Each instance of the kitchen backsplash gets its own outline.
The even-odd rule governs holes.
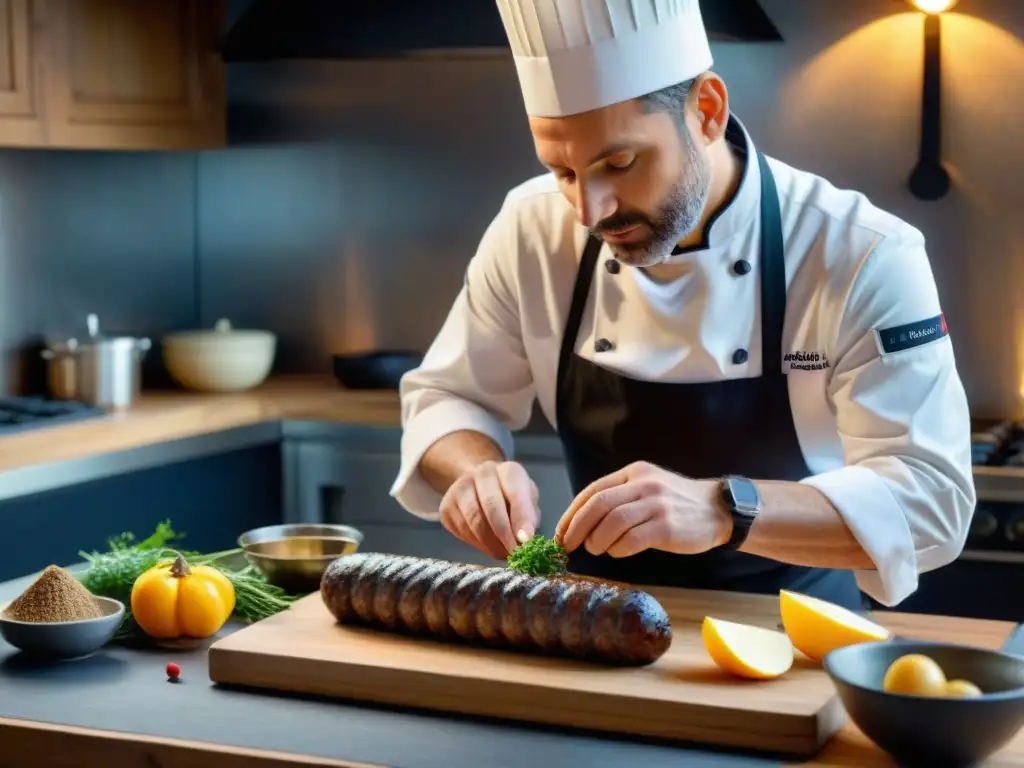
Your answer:
[[[506,59],[393,62],[314,62],[230,66],[229,78],[232,148],[199,153],[0,152],[0,392],[24,391],[38,385],[30,351],[41,335],[79,332],[89,311],[111,330],[152,336],[229,317],[235,325],[267,327],[280,334],[279,372],[328,371],[331,352],[380,347],[426,349],[449,309],[480,236],[511,186],[541,170],[533,151],[511,60]],[[904,183],[916,159],[919,126],[921,18],[888,0],[828,3],[761,0],[788,40],[780,45],[717,44],[715,68],[729,85],[732,107],[766,153],[863,193],[924,230],[971,405],[978,415],[1019,415],[1024,352],[1024,219],[1020,215],[1024,146],[1018,137],[1024,108],[1024,4],[1013,0],[962,0],[963,12],[945,17],[945,151],[956,185],[948,198],[932,203],[912,199]]]
[[[193,324],[198,318],[195,299],[197,157],[182,154],[61,152],[0,149],[0,351],[0,392],[28,392],[38,389],[40,362],[36,348],[43,336],[84,333],[87,313],[97,312],[103,330],[153,334]]]

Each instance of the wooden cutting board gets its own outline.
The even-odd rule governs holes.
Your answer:
[[[707,615],[776,629],[779,623],[778,598],[729,593],[649,588],[670,614],[674,639],[668,652],[652,666],[625,669],[489,649],[478,649],[336,624],[317,592],[297,602],[290,609],[218,640],[209,650],[210,677],[214,682],[495,717],[740,748],[764,750],[802,757],[813,755],[845,722],[845,713],[822,667],[799,654],[791,672],[773,681],[748,681],[731,678],[714,665],[703,646],[700,635],[701,620]]]

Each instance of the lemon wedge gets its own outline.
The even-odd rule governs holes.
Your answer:
[[[742,624],[705,616],[702,626],[702,639],[706,650],[716,664],[725,671],[740,677],[755,679],[770,679],[782,675],[791,668],[794,658],[793,646],[788,637],[783,633],[755,626]]]
[[[843,607],[819,599],[782,589],[780,593],[780,612],[784,630],[797,650],[812,659],[820,661],[833,650],[857,643],[886,640],[890,638],[890,632],[884,627]]]

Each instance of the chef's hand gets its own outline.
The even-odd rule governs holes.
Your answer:
[[[488,461],[478,465],[458,478],[445,493],[440,506],[440,520],[444,527],[462,541],[499,560],[505,560],[510,552],[529,537],[533,536],[540,521],[537,487],[521,464],[513,462],[496,462]]]
[[[662,550],[679,554],[698,554],[727,542],[731,533],[731,519],[720,499],[719,485],[716,481],[696,480],[675,474],[649,463],[639,462],[594,482],[577,496],[556,526],[555,538],[570,552],[582,545],[593,555],[607,554],[617,558],[630,556],[647,549]]]

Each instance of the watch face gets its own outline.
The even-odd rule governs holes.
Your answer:
[[[737,511],[753,513],[758,510],[760,500],[756,487],[751,481],[732,479],[729,482],[729,486]]]

